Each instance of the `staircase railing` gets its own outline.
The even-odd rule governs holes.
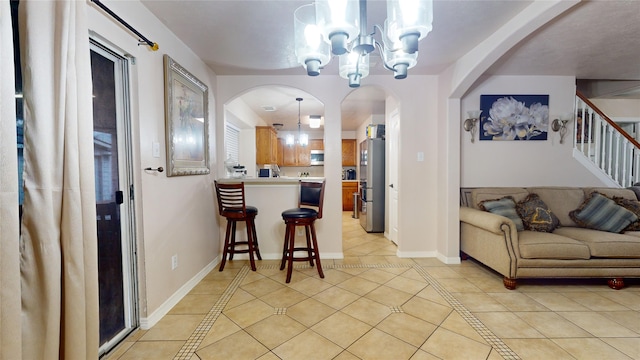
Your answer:
[[[574,157],[580,160],[585,160],[593,165],[597,176],[609,182],[612,186],[627,187],[640,181],[640,144],[630,135],[608,117],[581,93],[577,91],[576,96],[574,136]]]

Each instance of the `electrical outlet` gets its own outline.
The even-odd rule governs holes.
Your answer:
[[[152,145],[152,156],[155,158],[159,158],[160,156],[160,146],[159,142],[153,142]]]
[[[174,254],[171,259],[171,262],[172,270],[175,270],[178,266],[178,255],[176,254]]]
[[[304,231],[302,227],[297,227],[296,230],[298,236],[300,236],[304,235],[304,234],[303,230]]]

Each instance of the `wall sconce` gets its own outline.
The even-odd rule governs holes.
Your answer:
[[[551,125],[552,130],[555,132],[559,132],[560,134],[560,144],[564,144],[564,137],[566,136],[567,130],[567,126],[566,128],[567,123],[571,120],[571,114],[562,114],[559,119],[554,119]]]
[[[475,135],[477,128],[477,123],[480,119],[480,116],[482,112],[482,110],[469,110],[471,111],[467,111],[469,118],[468,118],[464,121],[463,126],[464,130],[471,133],[471,142],[474,143],[475,139]]]

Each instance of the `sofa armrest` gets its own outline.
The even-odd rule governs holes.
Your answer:
[[[518,233],[515,224],[509,219],[503,216],[472,208],[460,207],[460,214],[461,231],[460,240],[460,249],[465,253],[507,277],[512,278],[516,278],[517,274],[517,260],[519,252],[518,245]]]
[[[510,229],[516,229],[515,223],[509,218],[486,211],[465,207],[460,207],[460,221],[467,223],[484,230],[489,231],[495,234],[501,235]]]

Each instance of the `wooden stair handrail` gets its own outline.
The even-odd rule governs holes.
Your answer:
[[[586,104],[610,125],[614,128],[620,133],[631,143],[637,148],[640,148],[640,143],[632,137],[618,125],[607,116],[594,104],[585,96],[581,92],[576,89],[576,95]]]

